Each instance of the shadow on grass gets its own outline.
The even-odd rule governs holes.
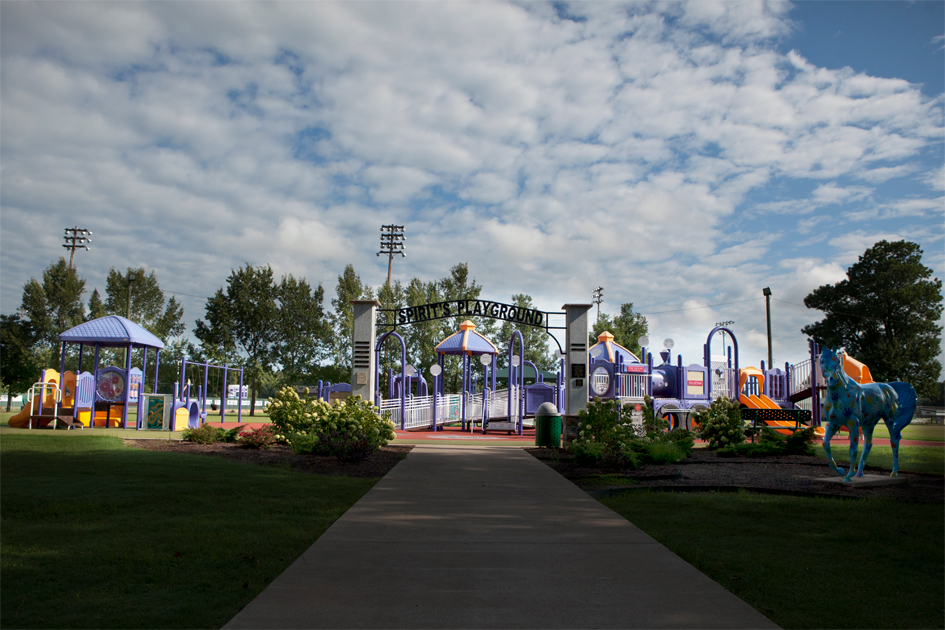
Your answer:
[[[784,628],[943,628],[943,589],[945,518],[939,505],[913,504],[874,499],[847,500],[747,494],[680,494],[642,491],[600,500],[665,545],[665,546]]]
[[[378,480],[304,474],[201,456],[128,449],[116,438],[5,435],[0,443],[0,515],[1,626],[13,627],[221,627],[313,543],[322,533]]]

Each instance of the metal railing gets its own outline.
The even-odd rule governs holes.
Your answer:
[[[637,399],[642,401],[648,390],[650,375],[637,373],[621,373],[616,375],[616,396],[619,398]]]

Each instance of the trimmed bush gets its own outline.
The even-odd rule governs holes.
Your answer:
[[[203,444],[211,444],[224,439],[226,432],[222,429],[214,427],[208,424],[204,424],[195,429],[186,429],[182,435],[182,440]]]

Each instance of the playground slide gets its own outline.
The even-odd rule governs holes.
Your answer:
[[[44,409],[55,409],[56,397],[55,391],[58,389],[59,375],[55,370],[45,369],[41,373],[39,382],[50,383],[54,385],[46,390],[52,392],[45,396],[43,403]],[[16,414],[9,419],[8,423],[10,427],[19,428],[27,428],[29,424],[32,408],[39,409],[39,400],[34,400],[32,404],[26,402],[21,411]],[[74,375],[73,377],[73,390],[74,388]]]
[[[31,411],[30,404],[26,403],[21,411],[10,418],[8,422],[9,426],[17,428],[25,428],[28,426]]]
[[[758,408],[779,409],[780,407],[771,399],[763,394],[759,396],[752,395],[748,396],[741,394],[739,398],[739,402],[750,408]],[[795,425],[794,422],[787,421],[765,420],[766,425],[771,427],[780,433],[790,435]],[[823,437],[825,433],[823,427],[815,427],[815,435],[818,437]]]

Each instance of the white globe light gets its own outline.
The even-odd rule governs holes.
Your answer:
[[[521,363],[521,358],[517,355],[516,355],[512,357],[511,362],[512,366],[514,367],[518,367]]]
[[[411,377],[415,375],[416,374],[416,370],[413,365],[407,364],[404,369],[405,374],[409,377]]]
[[[650,342],[649,338],[645,335],[638,338],[638,343],[641,347],[645,347],[649,346]]]
[[[442,367],[438,364],[433,364],[429,369],[430,374],[435,377],[440,375],[442,372]]]
[[[672,338],[666,338],[663,343],[665,349],[672,349],[674,346],[674,342]]]
[[[480,363],[484,365],[490,365],[492,362],[492,355],[486,354],[482,354],[479,359]]]

